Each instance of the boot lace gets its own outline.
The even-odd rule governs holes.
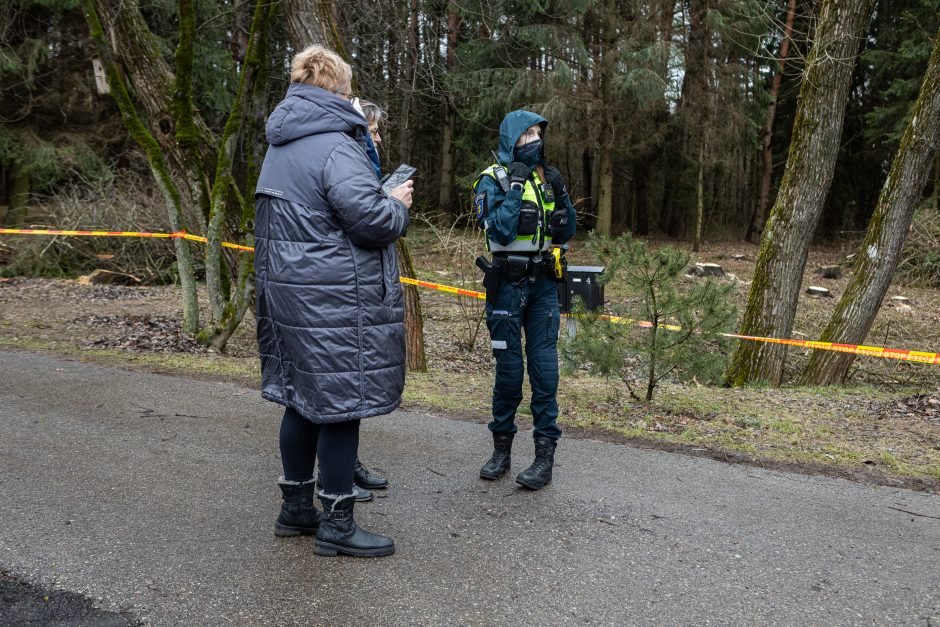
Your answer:
[[[545,468],[549,466],[548,458],[544,457],[537,457],[532,464],[531,469],[534,473],[541,473]]]

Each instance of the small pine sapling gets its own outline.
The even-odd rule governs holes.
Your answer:
[[[721,335],[732,327],[737,312],[730,296],[734,286],[711,279],[697,279],[691,285],[682,278],[691,256],[686,252],[669,246],[651,251],[646,244],[626,234],[615,239],[592,236],[588,246],[607,268],[599,280],[605,285],[608,296],[614,295],[618,303],[609,308],[613,316],[599,317],[586,312],[582,305],[576,305],[577,333],[562,344],[562,355],[567,368],[585,367],[593,374],[608,377],[618,377],[636,400],[652,401],[655,389],[663,378],[672,375],[680,379],[707,382],[717,381],[723,371],[727,340]],[[644,381],[646,389],[642,400],[636,391]]]

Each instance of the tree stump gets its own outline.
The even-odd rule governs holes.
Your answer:
[[[814,297],[822,297],[831,298],[832,296],[831,292],[827,288],[816,286],[810,286],[806,289],[806,293]]]
[[[820,266],[816,271],[816,273],[827,279],[839,279],[842,275],[842,270],[841,266],[835,265],[829,265],[825,266]]]
[[[708,276],[723,277],[727,274],[720,265],[712,263],[696,263],[687,269],[686,274],[691,276],[704,277]]]
[[[100,269],[97,269],[90,274],[82,276],[78,278],[78,283],[84,285],[112,285],[135,286],[140,283],[140,279],[132,275]]]

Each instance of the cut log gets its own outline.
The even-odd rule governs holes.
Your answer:
[[[832,296],[831,292],[827,288],[816,286],[810,286],[806,289],[806,293],[812,296],[817,297],[824,297],[831,298]]]
[[[0,265],[8,264],[12,261],[14,252],[13,248],[0,242]]]
[[[907,303],[911,300],[909,298],[901,295],[899,295],[891,297],[891,300],[896,303]]]
[[[78,283],[84,285],[117,285],[132,286],[140,284],[140,279],[132,275],[100,269],[97,269],[90,274],[79,277]]]
[[[697,263],[695,265],[701,268],[704,272],[704,276],[709,276],[724,277],[725,273],[723,269],[720,265],[712,263]]]

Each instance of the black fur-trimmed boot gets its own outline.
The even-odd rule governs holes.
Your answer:
[[[514,437],[514,433],[510,432],[493,432],[494,450],[491,457],[480,470],[480,477],[489,480],[494,480],[504,475],[509,470],[511,463],[511,448]]]
[[[275,522],[274,531],[275,535],[281,537],[287,537],[305,534],[309,535],[316,534],[319,526],[320,514],[314,503],[315,483],[313,479],[304,482],[290,481],[280,476],[278,483],[283,496],[281,510]]]
[[[374,493],[370,490],[361,487],[354,481],[352,489],[356,502],[367,502],[372,501],[374,497]],[[322,491],[322,486],[319,481],[319,477],[317,478],[316,489],[318,491]]]
[[[394,554],[395,550],[394,542],[391,538],[366,531],[358,526],[353,517],[355,499],[353,494],[327,494],[321,491],[318,495],[324,509],[314,545],[314,553],[323,556],[332,556],[343,554],[358,557],[380,557]]]
[[[552,481],[552,470],[556,445],[555,441],[545,437],[535,437],[535,459],[531,466],[519,474],[516,478],[516,482],[532,490],[540,490]]]

